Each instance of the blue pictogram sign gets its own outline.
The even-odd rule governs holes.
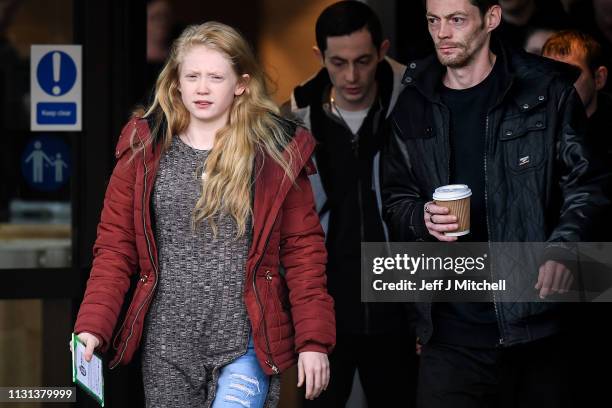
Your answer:
[[[21,166],[21,170],[24,178],[29,185],[36,190],[45,191],[54,191],[60,188],[69,180],[70,174],[70,152],[67,145],[61,140],[55,137],[45,135],[41,135],[32,139],[26,147],[22,155]]]

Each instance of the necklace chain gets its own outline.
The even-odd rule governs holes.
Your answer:
[[[205,161],[202,166],[198,166],[198,170],[196,172],[196,179],[206,180],[207,176],[205,169],[206,163],[205,165]],[[191,135],[185,131],[183,134],[184,135],[186,140],[184,140],[185,144],[195,150],[200,150],[202,149],[197,149],[193,144],[193,142],[191,138]],[[201,170],[201,173],[198,177],[198,174]]]
[[[330,104],[333,109],[343,123],[351,133],[353,135],[353,139],[356,139],[358,136],[358,134],[353,132],[352,129],[342,114],[340,110],[340,109],[336,103],[334,95],[334,92],[333,87],[330,93]]]

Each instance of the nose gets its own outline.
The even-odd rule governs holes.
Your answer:
[[[201,78],[196,89],[196,93],[202,95],[208,94],[209,92],[209,86],[208,82],[206,78]]]
[[[359,77],[357,67],[353,64],[349,64],[347,68],[346,74],[346,78],[345,78],[347,82],[352,83],[357,82],[357,81]]]
[[[437,35],[438,39],[443,39],[450,38],[451,34],[451,32],[449,28],[449,26],[445,21],[441,21]]]

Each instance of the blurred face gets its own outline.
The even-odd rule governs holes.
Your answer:
[[[528,5],[534,1],[532,0],[499,0],[499,4],[502,8],[503,10],[507,12],[511,12],[525,8]]]
[[[470,64],[475,56],[487,43],[489,32],[485,27],[483,19],[478,8],[472,5],[469,0],[427,0],[427,14],[428,28],[435,45],[437,56],[442,65],[452,68],[461,68]]]
[[[545,57],[551,58],[574,66],[580,69],[581,74],[574,84],[578,94],[585,107],[588,108],[595,102],[597,90],[596,87],[595,79],[593,74],[587,65],[585,57],[583,53],[573,49],[571,54],[566,56],[544,54]]]
[[[554,34],[554,31],[546,30],[543,29],[534,31],[527,39],[525,46],[525,51],[537,55],[542,55],[542,49],[547,40]]]
[[[168,39],[171,23],[171,8],[167,1],[163,0],[159,0],[151,2],[147,6],[147,38],[157,42],[166,42]]]
[[[221,127],[226,124],[230,109],[236,95],[241,95],[245,90],[244,80],[240,81],[234,71],[229,59],[219,52],[205,46],[199,45],[191,48],[185,53],[182,61],[179,66],[179,89],[183,104],[189,112],[191,120],[212,123],[219,123]]]
[[[355,110],[367,108],[376,90],[375,79],[377,65],[384,56],[383,45],[380,54],[373,43],[370,33],[366,28],[344,36],[327,37],[327,48],[322,56],[323,62],[328,72],[335,91],[336,98],[347,108],[351,108]]]
[[[593,0],[594,15],[597,25],[604,33],[608,38],[608,39],[612,39],[612,3],[608,0]]]

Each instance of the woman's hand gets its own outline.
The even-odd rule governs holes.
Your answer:
[[[86,345],[86,349],[83,355],[86,361],[89,362],[93,355],[94,350],[100,343],[98,337],[90,333],[86,332],[82,332],[76,336]],[[70,351],[73,352],[72,339],[69,342]]]
[[[328,386],[330,375],[329,363],[327,354],[318,352],[302,352],[299,354],[298,365],[298,382],[297,386],[301,387],[305,380],[306,385],[305,398],[311,400],[319,396]]]

